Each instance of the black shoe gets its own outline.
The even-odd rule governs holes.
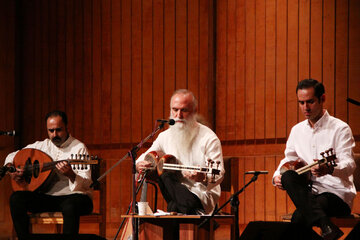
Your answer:
[[[340,237],[345,234],[335,225],[331,223],[330,224],[325,226],[321,227],[322,233],[322,235],[321,235],[324,240],[336,240],[340,238]]]

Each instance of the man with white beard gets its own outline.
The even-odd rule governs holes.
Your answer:
[[[216,135],[212,130],[196,121],[197,113],[197,102],[192,92],[185,89],[181,89],[174,92],[171,98],[170,105],[170,118],[175,119],[175,124],[165,131],[161,133],[148,150],[137,159],[136,166],[138,171],[151,167],[151,163],[144,160],[145,156],[152,151],[162,152],[166,154],[170,154],[177,158],[177,164],[188,166],[196,166],[207,167],[209,159],[215,163],[213,167],[217,167],[221,173],[212,179],[204,173],[183,170],[177,174],[173,172],[164,172],[158,180],[158,184],[165,200],[167,201],[167,212],[177,212],[187,214],[210,214],[214,209],[219,199],[221,191],[220,184],[225,173],[223,163],[222,150],[220,141]]]

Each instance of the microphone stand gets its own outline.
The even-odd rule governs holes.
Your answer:
[[[254,174],[250,181],[245,185],[240,190],[235,193],[221,206],[212,213],[209,218],[206,218],[203,222],[198,225],[198,228],[202,227],[203,225],[209,221],[222,209],[230,202],[230,204],[235,216],[235,239],[238,240],[240,235],[239,232],[239,221],[238,217],[239,201],[238,195],[244,191],[246,187],[248,187],[251,183],[256,181],[260,173],[254,173]]]
[[[136,195],[137,195],[145,180],[148,173],[148,171],[146,171],[143,176],[136,190]],[[115,240],[120,232],[120,231],[124,224],[125,220],[125,218],[124,218],[121,223],[115,236],[114,235],[114,240]],[[126,216],[127,215],[129,214],[130,210],[132,207],[132,203],[130,203],[126,212]]]
[[[94,187],[97,184],[99,184],[99,181],[102,179],[124,160],[128,157],[131,157],[132,161],[132,206],[133,212],[135,212],[136,200],[136,175],[135,177],[136,171],[136,166],[135,162],[137,154],[138,151],[142,148],[143,144],[149,140],[151,138],[160,130],[164,127],[165,122],[161,122],[156,129],[145,138],[137,145],[134,147],[117,162],[103,174],[93,183],[92,183],[90,187]],[[138,238],[138,230],[135,223],[136,223],[135,218],[133,218],[133,238],[131,239],[137,240]]]

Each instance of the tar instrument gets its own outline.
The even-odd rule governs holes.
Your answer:
[[[85,155],[71,154],[72,158],[57,161],[53,161],[51,157],[45,153],[39,150],[30,148],[25,149],[21,150],[16,154],[14,158],[13,165],[18,169],[23,170],[23,181],[19,182],[12,180],[12,187],[14,191],[33,191],[41,189],[42,190],[46,189],[51,181],[51,178],[54,172],[55,165],[61,161],[65,161],[72,165],[77,165],[76,167],[79,169],[83,169],[89,167],[86,165],[98,164],[98,160],[97,157],[92,157]]]
[[[184,170],[193,171],[197,172],[204,173],[208,176],[210,176],[210,182],[215,182],[215,176],[220,174],[219,165],[220,167],[220,162],[215,162],[210,159],[207,162],[207,167],[194,166],[190,166],[182,165],[177,163],[177,159],[173,155],[167,154],[162,153],[164,152],[158,151],[151,151],[145,156],[144,160],[149,162],[153,165],[148,169],[152,170],[156,170],[149,174],[150,178],[155,178],[161,175],[165,170],[180,171]]]
[[[334,161],[338,158],[336,158],[336,154],[334,153],[332,148],[331,148],[319,154],[323,157],[320,159],[311,164],[307,165],[305,161],[301,159],[299,159],[295,161],[286,162],[285,164],[281,166],[280,171],[281,174],[288,170],[292,170],[296,171],[299,175],[302,174],[309,172],[313,166],[317,165],[321,166],[322,165],[329,165],[334,167],[337,166],[336,162]]]

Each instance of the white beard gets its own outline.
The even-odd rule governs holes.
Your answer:
[[[169,132],[172,140],[176,143],[178,152],[184,152],[182,153],[188,152],[191,148],[192,143],[198,132],[198,125],[196,120],[196,116],[195,113],[192,117],[186,120],[182,119],[182,120],[173,118],[176,122],[175,125],[171,126],[170,125]]]

